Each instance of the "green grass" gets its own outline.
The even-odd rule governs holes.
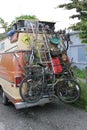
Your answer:
[[[74,106],[85,110],[86,112],[87,110],[87,86],[85,82],[80,81],[79,83],[81,87],[81,95],[79,100],[72,104]],[[86,70],[85,69],[81,69],[81,70],[77,68],[77,69],[74,70],[74,75],[79,78],[82,79],[86,79]]]
[[[87,110],[87,91],[86,84],[82,82],[79,83],[81,87],[81,94],[80,99],[76,102],[72,104],[74,106],[85,110],[86,112]]]
[[[77,68],[73,70],[73,72],[75,76],[76,77],[80,79],[81,79],[83,80],[81,80],[78,82],[81,88],[81,95],[79,100],[74,103],[70,104],[81,109],[85,109],[83,110],[87,111],[87,85],[84,81],[83,79],[86,79],[87,79],[86,77],[87,75],[86,74],[86,70],[85,69],[81,69]]]
[[[76,68],[78,69],[74,69],[74,71],[73,71],[76,77],[77,76],[79,78],[83,78],[83,80],[86,76],[86,70],[84,69],[80,69]]]

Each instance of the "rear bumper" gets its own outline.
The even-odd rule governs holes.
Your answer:
[[[38,101],[39,102],[33,103],[21,102],[16,103],[14,104],[17,110],[18,109],[24,108],[31,107],[39,105],[43,105],[47,103],[50,103],[52,101],[48,99],[50,98],[43,98]]]

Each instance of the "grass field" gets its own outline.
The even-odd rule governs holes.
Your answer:
[[[85,69],[81,70],[79,69],[78,69],[74,70],[74,72],[75,76],[81,79],[80,82],[79,83],[81,87],[81,94],[80,99],[76,102],[71,105],[73,105],[80,108],[85,110],[86,112],[87,110],[87,85],[86,84],[82,79],[86,79],[86,73]]]

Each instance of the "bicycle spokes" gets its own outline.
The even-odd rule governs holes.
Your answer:
[[[22,82],[20,86],[20,94],[23,100],[27,102],[33,103],[39,101],[41,99],[42,95],[42,84],[41,80],[37,81],[39,80],[33,80],[35,79],[30,80],[25,78]]]
[[[56,95],[58,96],[60,100],[66,103],[70,103],[74,102],[78,100],[80,96],[80,92],[81,92],[79,84],[75,81],[70,79],[66,79],[64,80],[59,82],[56,87],[55,92],[56,90]]]

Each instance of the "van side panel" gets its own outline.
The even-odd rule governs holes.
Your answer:
[[[21,53],[16,53],[14,56],[14,53],[4,53],[1,55],[0,66],[0,77],[6,79],[4,80],[8,80],[10,82],[15,82],[15,77],[20,76],[22,76],[23,72],[22,68],[20,67],[23,66],[24,66],[24,55],[21,51]]]
[[[8,97],[11,97],[11,101],[13,99],[21,99],[19,92],[19,87],[18,89],[15,85],[15,78],[18,77],[23,77],[23,70],[21,66],[24,66],[25,64],[24,56],[24,52],[19,52],[13,53],[15,52],[11,52],[9,53],[5,53],[1,54],[0,65],[0,84],[2,87],[4,91]]]

